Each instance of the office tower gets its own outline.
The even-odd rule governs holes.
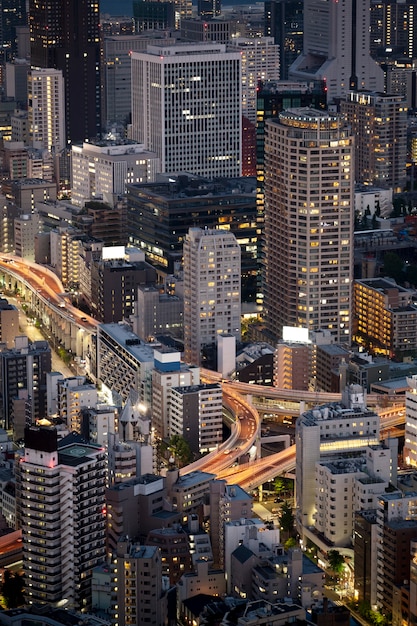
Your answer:
[[[370,7],[370,50],[372,57],[384,60],[390,57],[397,59],[415,59],[417,55],[417,45],[415,27],[415,21],[417,9],[417,4],[416,0],[371,0]]]
[[[132,623],[154,626],[163,626],[166,622],[167,606],[165,597],[162,588],[162,566],[160,550],[155,546],[145,546],[133,543],[125,536],[118,542],[114,569],[117,580],[116,603],[115,612],[116,616],[114,623],[118,626],[127,626]]]
[[[0,43],[2,49],[10,51],[10,56],[15,56],[18,50],[17,43],[17,34],[16,30],[19,26],[23,26],[27,24],[26,1],[24,0],[0,0]]]
[[[152,184],[127,186],[128,203],[128,228],[132,244],[145,251],[146,257],[158,270],[162,274],[174,274],[182,261],[184,240],[191,225],[202,228],[226,228],[234,234],[241,248],[242,297],[246,302],[255,300],[257,276],[260,272],[258,253],[261,223],[256,201],[256,182],[252,179],[223,179],[214,181],[201,177],[180,175],[166,177],[162,180]],[[155,220],[153,206],[158,212],[159,220]]]
[[[272,37],[250,38],[238,37],[232,39],[229,45],[231,50],[237,49],[241,54],[242,110],[242,115],[247,118],[255,125],[257,120],[257,94],[260,81],[265,82],[266,80],[275,81],[279,81],[280,74],[279,46],[275,44]]]
[[[384,80],[383,71],[370,55],[369,23],[370,19],[370,0],[346,0],[346,2],[323,2],[323,0],[304,0],[304,39],[303,52],[294,62],[289,71],[289,78],[297,80],[326,80],[328,101],[346,96],[349,90],[359,90],[384,91]]]
[[[338,342],[350,342],[350,312],[353,240],[353,174],[352,169],[353,139],[341,116],[306,108],[294,108],[281,113],[278,120],[268,120],[266,131],[265,158],[265,318],[268,330],[273,337],[281,338],[283,326],[298,326],[311,330],[328,329]]]
[[[101,126],[100,42],[99,25],[99,0],[52,0],[48,4],[37,0],[29,0],[29,16],[31,43],[31,64],[33,69],[46,68],[61,70],[64,78],[65,88],[65,106],[66,140],[70,143],[82,142],[100,134]]]
[[[241,172],[241,114],[240,53],[228,52],[225,45],[212,43],[196,44],[181,44],[173,46],[149,46],[146,53],[132,52],[132,138],[145,145],[146,149],[156,153],[161,160],[161,171],[171,173],[188,172],[210,178],[239,176]]]
[[[36,341],[31,344],[26,336],[16,336],[14,346],[11,350],[4,347],[0,353],[1,403],[0,407],[2,426],[7,429],[14,429],[12,405],[14,398],[18,396],[19,389],[27,389],[31,402],[31,413],[30,417],[31,423],[46,416],[46,374],[51,371],[51,349],[46,341]]]
[[[155,175],[159,170],[159,160],[154,153],[145,152],[142,145],[126,140],[110,141],[87,142],[82,145],[72,146],[71,170],[72,174],[71,197],[74,204],[82,207],[92,199],[101,201],[113,207],[119,197],[126,194],[126,184],[154,182]],[[84,175],[87,170],[90,176]],[[126,239],[120,243],[125,245]]]
[[[28,115],[30,138],[31,144],[36,148],[42,148],[56,152],[61,151],[65,146],[65,127],[64,84],[62,71],[53,69],[32,69],[28,76]]]
[[[202,358],[202,351],[216,346],[218,336],[225,333],[230,333],[240,340],[241,332],[241,288],[240,284],[241,256],[239,244],[232,233],[221,230],[203,230],[199,228],[191,228],[184,242],[184,349],[186,362],[200,365]]]
[[[142,32],[158,30],[165,31],[175,28],[175,9],[174,2],[154,0],[136,0],[133,4],[133,8],[135,23],[135,28],[136,32]]]
[[[86,443],[67,442],[63,439],[58,446],[56,429],[33,427],[26,429],[24,453],[17,465],[17,495],[20,526],[22,530],[26,601],[30,604],[40,602],[54,603],[65,600],[65,607],[88,610],[91,606],[91,579],[92,569],[105,560],[105,518],[103,511],[106,477],[105,473],[106,461],[104,448]]]
[[[212,41],[219,43],[228,44],[231,39],[231,33],[235,25],[233,21],[221,18],[222,19],[209,20],[192,18],[194,19],[181,20],[181,24],[180,39],[183,41],[205,42]]]
[[[157,44],[163,38],[163,45],[167,45],[170,41],[162,31],[160,35],[154,31],[139,34],[125,33],[104,33],[102,45],[103,54],[102,65],[103,98],[102,105],[103,127],[108,129],[113,123],[127,125],[130,120],[131,110],[131,52],[145,50],[148,44]],[[172,38],[172,43],[175,43],[175,38]]]
[[[317,543],[318,539],[312,529],[316,526],[317,507],[334,506],[334,510],[328,511],[327,520],[333,523],[328,538],[331,542],[342,533],[347,537],[349,529],[343,529],[343,523],[336,524],[337,516],[346,514],[345,504],[351,508],[352,503],[344,500],[345,491],[336,491],[336,482],[331,486],[332,492],[324,489],[324,469],[318,464],[345,457],[363,455],[367,446],[377,446],[379,442],[380,419],[378,415],[366,407],[363,390],[358,386],[354,386],[345,391],[341,403],[328,404],[303,413],[297,421],[295,438],[296,448],[296,519],[299,532]],[[338,499],[338,509],[336,505],[336,498],[341,498],[341,503]],[[327,469],[332,474],[332,467]],[[331,476],[330,481],[336,479]]]
[[[394,192],[399,192],[404,189],[406,181],[407,139],[407,109],[404,98],[399,95],[391,95],[367,92],[350,92],[346,100],[341,103],[341,111],[350,125],[355,138],[355,182],[387,188],[393,188]]]
[[[356,343],[362,346],[373,355],[383,355],[390,358],[396,357],[402,359],[402,355],[406,355],[417,343],[417,308],[413,303],[413,290],[398,286],[393,280],[382,278],[354,280],[353,291],[353,337]]]
[[[273,37],[275,42],[279,47],[280,63],[280,77],[285,80],[288,79],[288,74],[289,68],[296,59],[303,52],[303,0],[266,0],[264,5],[265,23],[265,35]]]
[[[210,20],[217,17],[221,14],[221,0],[198,0],[197,5],[197,11],[199,16],[206,20]]]

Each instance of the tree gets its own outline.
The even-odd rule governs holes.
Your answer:
[[[190,447],[188,443],[184,438],[179,435],[173,435],[170,439],[168,445],[168,450],[175,460],[179,467],[186,465],[192,460],[192,453]]]
[[[285,480],[281,477],[276,477],[274,481],[274,491],[279,497],[286,489]]]
[[[290,534],[294,531],[294,525],[295,521],[291,506],[289,502],[286,501],[282,504],[279,519],[280,525],[282,530]]]
[[[294,537],[290,537],[285,541],[284,546],[285,550],[287,551],[291,548],[293,548],[297,546],[297,541]]]
[[[23,605],[24,603],[23,589],[24,585],[23,581],[23,577],[18,574],[12,574],[9,570],[5,570],[3,579],[2,594],[7,608],[14,608]]]
[[[341,555],[339,551],[335,550],[330,550],[327,555],[328,560],[331,570],[339,576],[342,573],[345,561],[343,556]]]

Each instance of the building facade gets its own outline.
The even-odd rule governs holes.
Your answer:
[[[340,116],[307,108],[294,108],[280,114],[279,120],[268,120],[265,147],[265,317],[269,333],[274,337],[281,338],[283,326],[304,327],[310,330],[328,329],[339,343],[350,343],[350,311],[351,287],[353,267],[353,173],[352,169],[353,139]]]
[[[392,188],[396,193],[404,189],[406,181],[407,137],[407,109],[405,99],[400,95],[394,95],[366,92],[350,92],[346,100],[341,103],[341,110],[350,126],[355,137],[355,182],[386,188]]]
[[[28,116],[30,140],[33,147],[46,149],[50,151],[61,151],[65,146],[65,115],[64,82],[62,70],[42,68],[44,69],[32,69],[28,76]]]
[[[31,68],[52,68],[62,71],[65,85],[65,106],[66,140],[71,143],[84,141],[99,134],[101,129],[100,49],[100,38],[99,23],[100,17],[98,1],[82,0],[75,2],[71,0],[53,0],[47,4],[34,0],[29,1],[29,17],[31,48]]]
[[[288,71],[290,79],[305,80],[326,79],[328,101],[346,96],[349,90],[354,89],[361,90],[384,91],[384,78],[383,71],[370,54],[370,0],[348,0],[344,2],[323,2],[319,0],[304,0],[304,37],[303,52],[294,62]]]
[[[132,52],[132,138],[142,144],[161,159],[161,172],[178,173],[185,172],[210,177],[235,177],[241,174],[241,86],[240,82],[241,56],[239,52],[226,52],[226,45],[202,43],[160,47],[149,46],[146,53]]]
[[[197,228],[191,228],[184,242],[184,349],[186,362],[201,365],[203,348],[215,345],[219,335],[229,333],[239,340],[241,335],[241,288],[240,279],[241,265],[239,244],[232,233],[221,230],[204,230]]]
[[[105,559],[105,518],[102,511],[106,481],[105,468],[105,452],[103,448],[84,443],[71,443],[58,447],[56,429],[33,427],[26,429],[24,454],[17,465],[17,493],[19,512],[19,524],[22,529],[23,557],[25,580],[26,600],[29,605],[38,602],[56,603],[65,599],[69,608],[88,609],[91,605],[91,570]],[[45,509],[45,498],[49,504]]]

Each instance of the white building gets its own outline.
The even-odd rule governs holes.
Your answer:
[[[363,388],[353,385],[345,390],[341,403],[333,403],[312,409],[302,414],[296,423],[295,441],[296,445],[296,520],[300,533],[317,542],[317,536],[314,531],[317,512],[316,489],[316,463],[341,459],[345,453],[365,454],[367,447],[379,445],[380,419],[378,415],[366,407]],[[336,525],[330,529],[330,541],[336,539]],[[323,504],[330,505],[323,500],[330,495],[325,493],[323,482],[321,495]],[[336,524],[336,509],[328,512],[334,516],[328,520]],[[331,468],[328,472],[330,490],[336,488],[332,486]]]
[[[105,490],[105,452],[103,448],[85,443],[72,443],[58,448],[56,429],[31,427],[25,431],[25,444],[24,453],[17,465],[17,490],[20,513],[19,523],[22,529],[23,561],[26,600],[27,604],[40,603],[55,603],[66,599],[65,607],[88,610],[91,605],[91,573],[93,568],[105,559],[105,517],[102,512]]]
[[[72,145],[71,172],[72,187],[71,194],[73,203],[77,206],[82,206],[92,199],[101,200],[113,206],[115,196],[126,194],[126,184],[131,183],[145,183],[154,181],[156,173],[160,171],[160,161],[156,154],[145,151],[143,145],[132,142],[122,142],[118,144],[110,141],[97,143],[85,143],[81,146]]]
[[[168,434],[168,411],[169,395],[171,387],[177,387],[195,385],[200,384],[200,371],[198,367],[192,367],[181,363],[181,354],[178,352],[162,346],[154,351],[155,358],[154,365],[152,372],[152,425],[155,435],[161,438],[165,438]]]
[[[405,409],[406,415],[405,434],[405,438],[403,455],[405,463],[414,467],[417,467],[417,376],[415,375],[407,378],[407,383],[410,389],[406,392]]]
[[[64,86],[62,71],[50,68],[44,69],[33,69],[28,76],[28,114],[30,135],[32,146],[36,148],[42,148],[58,152],[65,147],[65,119]]]
[[[67,378],[58,381],[57,385],[58,401],[58,415],[65,421],[68,428],[73,432],[81,433],[81,410],[87,408],[96,407],[98,401],[97,390],[95,385],[87,383],[84,376],[78,376]]]
[[[229,521],[224,524],[224,567],[226,575],[227,593],[231,593],[231,556],[233,552],[240,544],[244,545],[256,554],[260,552],[259,543],[271,551],[280,545],[280,529],[264,523],[259,518],[243,519],[236,521]]]
[[[265,313],[266,323],[273,336],[281,338],[283,326],[302,327],[310,331],[329,329],[339,343],[349,343],[351,320],[350,306],[353,271],[353,138],[348,127],[339,115],[308,108],[293,108],[281,113],[278,119],[268,120],[266,126],[265,159]]]
[[[186,439],[194,453],[204,453],[214,450],[222,441],[222,419],[223,409],[221,384],[205,384],[189,386],[174,387],[170,388],[168,402],[168,436],[179,435]]]
[[[303,52],[292,65],[289,70],[290,79],[303,81],[326,80],[328,103],[336,97],[344,97],[350,89],[384,91],[384,80],[383,71],[370,55],[370,0],[346,0],[342,2],[323,2],[323,0],[304,0],[304,45]]]
[[[241,334],[241,253],[239,244],[232,233],[222,230],[203,230],[199,228],[190,228],[185,240],[183,249],[184,257],[184,341],[185,361],[199,365],[203,348],[217,343],[218,335],[231,334],[239,341]]]
[[[132,138],[145,145],[146,149],[156,153],[161,161],[161,171],[172,173],[186,172],[211,178],[218,177],[236,177],[241,175],[241,56],[239,52],[227,52],[225,45],[213,43],[187,44],[183,43],[175,46],[148,46],[147,52],[132,52]]]
[[[354,528],[354,512],[375,509],[379,497],[389,485],[392,467],[391,450],[382,446],[374,446],[366,449],[365,455],[347,458],[340,458],[334,453],[335,459],[320,462],[316,464],[316,477],[315,510],[314,519],[316,531],[322,535],[335,546],[344,547],[350,546]]]
[[[36,212],[29,214],[24,214],[19,218],[15,218],[14,223],[15,254],[23,259],[34,262],[35,260],[35,237],[39,231],[39,216]]]
[[[275,44],[273,37],[260,37],[256,38],[248,37],[237,37],[231,39],[229,45],[231,50],[236,48],[241,54],[242,64],[241,68],[242,76],[242,115],[246,117],[254,124],[256,124],[257,114],[257,94],[259,81],[278,81],[280,77],[280,62],[279,45]]]

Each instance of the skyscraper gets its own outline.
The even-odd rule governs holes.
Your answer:
[[[288,72],[291,65],[302,52],[303,48],[303,0],[266,0],[264,4],[265,16],[265,35],[274,37],[275,43],[279,46],[280,64],[280,79],[288,79]]]
[[[310,330],[329,329],[338,342],[350,342],[350,315],[353,237],[353,178],[352,165],[353,139],[340,116],[307,108],[294,108],[280,114],[278,120],[269,120],[266,125],[265,166],[265,316],[268,330],[275,339],[281,337],[283,325],[304,327]]]
[[[30,0],[29,11],[31,50],[31,64],[33,68],[54,68],[62,71],[65,84],[65,104],[66,136],[67,142],[76,143],[99,135],[101,127],[101,118],[100,103],[101,95],[100,72],[99,11],[99,0],[52,0],[47,3],[40,0]]]
[[[365,89],[382,92],[384,87],[383,71],[370,56],[370,36],[369,32],[370,14],[370,0],[347,0],[343,2],[316,0],[304,0],[304,42],[303,53],[295,61],[288,71],[290,79],[311,81],[325,79],[327,83],[329,101],[335,98],[344,97],[350,89]]]
[[[65,146],[64,84],[62,71],[53,69],[40,69],[31,71],[28,77],[28,117],[30,137],[33,147],[46,149],[52,151],[61,151]]]
[[[355,182],[391,188],[396,192],[400,192],[404,189],[406,182],[407,138],[407,109],[405,99],[400,95],[396,95],[362,91],[358,92],[350,92],[346,100],[341,103],[341,111],[350,125],[355,138]]]
[[[106,462],[104,448],[89,444],[67,443],[63,440],[58,448],[56,429],[33,427],[26,429],[24,454],[17,467],[17,496],[20,526],[22,530],[26,599],[28,603],[45,602],[54,603],[65,599],[67,607],[81,609],[91,607],[91,574],[94,567],[105,560],[105,516],[102,511],[106,479],[105,472]]]
[[[211,178],[241,176],[241,115],[240,52],[226,52],[226,45],[211,43],[198,43],[160,47],[149,46],[147,52],[132,52],[132,138],[156,154],[161,160],[161,171],[172,173],[186,172]]]
[[[184,338],[185,362],[200,365],[202,348],[216,344],[218,335],[228,333],[240,339],[241,290],[240,283],[240,247],[232,233],[221,230],[203,230],[199,228],[191,228],[184,242]]]

